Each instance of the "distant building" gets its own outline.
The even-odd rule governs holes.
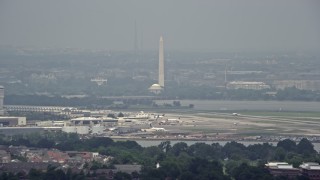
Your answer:
[[[43,112],[58,113],[62,113],[67,114],[66,111],[67,109],[69,113],[73,113],[80,112],[82,111],[76,109],[76,108],[65,107],[51,106],[36,106],[18,105],[5,105],[6,111],[10,111],[27,112]]]
[[[107,79],[105,78],[99,77],[95,77],[97,78],[93,78],[92,77],[91,82],[93,82],[97,83],[98,86],[104,85],[105,84],[106,86],[107,82]]]
[[[158,84],[153,84],[149,89],[149,91],[155,94],[160,94],[162,92],[163,88]]]
[[[117,172],[122,172],[126,173],[131,174],[134,172],[138,172],[139,173],[141,171],[142,167],[142,165],[129,165],[121,164],[117,164],[115,165],[114,165],[116,169]]]
[[[230,89],[246,89],[257,90],[268,89],[271,87],[263,82],[253,82],[237,81],[232,81],[227,84],[227,88]]]
[[[101,123],[103,120],[103,118],[87,117],[78,117],[80,118],[75,118],[70,120],[71,125],[74,126],[79,126],[77,125],[81,126],[84,125],[89,126],[98,125],[96,124],[101,124]]]
[[[295,168],[291,165],[285,162],[267,162],[269,163],[264,165],[268,168],[268,169],[271,175],[272,174],[274,176],[286,176],[290,179],[293,179],[300,174],[300,172],[298,168]]]
[[[34,124],[39,127],[44,127],[57,126],[61,126],[61,127],[65,125],[67,123],[64,121],[39,121]]]
[[[273,82],[273,86],[277,89],[283,89],[291,87],[294,87],[301,90],[320,90],[320,80],[278,80]]]
[[[62,128],[60,127],[31,127],[25,126],[27,127],[0,127],[0,134],[5,134],[3,135],[10,136],[20,134],[40,133],[49,132],[57,132],[61,131]]]
[[[59,165],[59,163],[48,163],[42,162],[38,163],[26,162],[21,162],[17,163],[11,162],[9,163],[0,163],[0,173],[4,173],[2,172],[17,174],[17,173],[28,174],[28,172],[32,169],[36,169],[40,171],[45,172],[47,171],[49,165],[56,167],[60,166]]]
[[[290,179],[295,179],[297,175],[298,176],[302,175],[309,178],[311,180],[320,180],[320,167],[319,163],[309,162],[304,163],[297,168],[295,168],[291,165],[285,162],[268,162],[268,164],[265,164],[269,171],[273,176],[286,176]]]
[[[0,116],[0,125],[1,127],[6,126],[25,126],[26,124],[26,117],[6,117],[2,116],[1,118]]]
[[[11,162],[11,156],[9,152],[8,154],[8,152],[4,150],[0,150],[0,163],[7,163]]]
[[[311,180],[320,180],[320,167],[319,163],[309,162],[305,163],[302,163],[304,164],[300,165],[301,174],[308,177]]]

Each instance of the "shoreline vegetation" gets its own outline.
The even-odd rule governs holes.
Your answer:
[[[233,141],[222,144],[213,142],[210,144],[200,142],[190,145],[184,142],[179,142],[174,144],[169,141],[163,141],[154,146],[144,147],[135,141],[115,141],[106,137],[81,137],[77,134],[57,133],[48,133],[43,135],[37,134],[23,136],[1,137],[1,145],[23,146],[37,148],[56,149],[63,152],[68,151],[80,151],[97,152],[102,155],[112,157],[112,161],[105,166],[95,161],[86,163],[82,168],[80,173],[73,172],[72,176],[77,176],[81,175],[82,179],[91,177],[95,177],[99,169],[109,169],[117,164],[136,165],[142,165],[142,169],[134,174],[120,173],[116,173],[114,179],[133,179],[133,176],[142,179],[219,179],[223,180],[240,179],[252,180],[257,179],[276,179],[265,167],[266,162],[287,162],[297,168],[304,162],[319,162],[320,158],[319,153],[314,149],[314,145],[306,138],[302,138],[299,142],[295,142],[289,139],[284,139],[273,145],[268,143],[258,144],[251,144],[246,146],[242,143]],[[48,170],[44,172],[39,172],[36,177],[39,179],[45,179],[50,172],[51,177],[57,177],[58,170],[55,166],[54,170]],[[58,172],[62,177],[71,176],[69,170]],[[35,170],[30,170],[29,174],[25,174],[24,176],[31,178]],[[14,177],[22,174],[16,174],[13,173],[9,176]],[[19,159],[27,161],[29,160],[22,157]]]

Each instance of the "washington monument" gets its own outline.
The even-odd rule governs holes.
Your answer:
[[[163,42],[163,38],[164,37],[160,36],[159,47],[159,65],[158,84],[154,84],[149,88],[150,92],[157,94],[159,94],[163,91],[164,87],[164,53]]]
[[[164,88],[164,55],[163,42],[163,38],[164,37],[160,36],[159,47],[159,77],[158,82],[161,87]]]

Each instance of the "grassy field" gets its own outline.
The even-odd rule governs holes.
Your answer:
[[[320,111],[318,112],[283,112],[265,111],[240,111],[242,112],[237,112],[237,113],[245,115],[260,116],[264,116],[281,117],[290,117],[299,118],[303,117],[310,118],[310,117],[315,118],[320,118]]]
[[[173,132],[178,131],[189,132],[193,134],[201,133],[206,134],[216,133],[227,134],[236,134],[240,136],[283,135],[296,135],[319,134],[320,122],[320,112],[307,112],[299,111],[301,112],[287,111],[248,110],[236,111],[226,110],[220,111],[206,110],[202,110],[186,108],[177,108],[173,107],[169,108],[151,108],[145,109],[141,106],[136,106],[138,107],[126,109],[130,111],[134,110],[139,111],[143,110],[147,113],[152,112],[160,114],[166,114],[165,118],[178,118],[183,122],[181,126],[169,126],[165,128]],[[237,116],[233,113],[239,114]]]

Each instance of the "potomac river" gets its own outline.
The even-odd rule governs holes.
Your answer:
[[[184,142],[189,146],[196,143],[205,143],[207,144],[218,143],[223,146],[228,142],[231,142],[229,141],[193,141],[187,140],[189,141],[177,140],[168,140],[172,143],[170,144],[173,145],[180,142]],[[135,141],[140,145],[143,147],[157,146],[158,145],[162,142],[167,141],[165,140],[132,140]],[[237,141],[237,142],[245,145],[246,146],[256,144],[262,144],[265,142],[255,141]],[[314,145],[314,149],[319,152],[320,150],[320,143],[311,143]],[[277,142],[268,142],[268,143],[273,145],[276,146],[277,144]]]

